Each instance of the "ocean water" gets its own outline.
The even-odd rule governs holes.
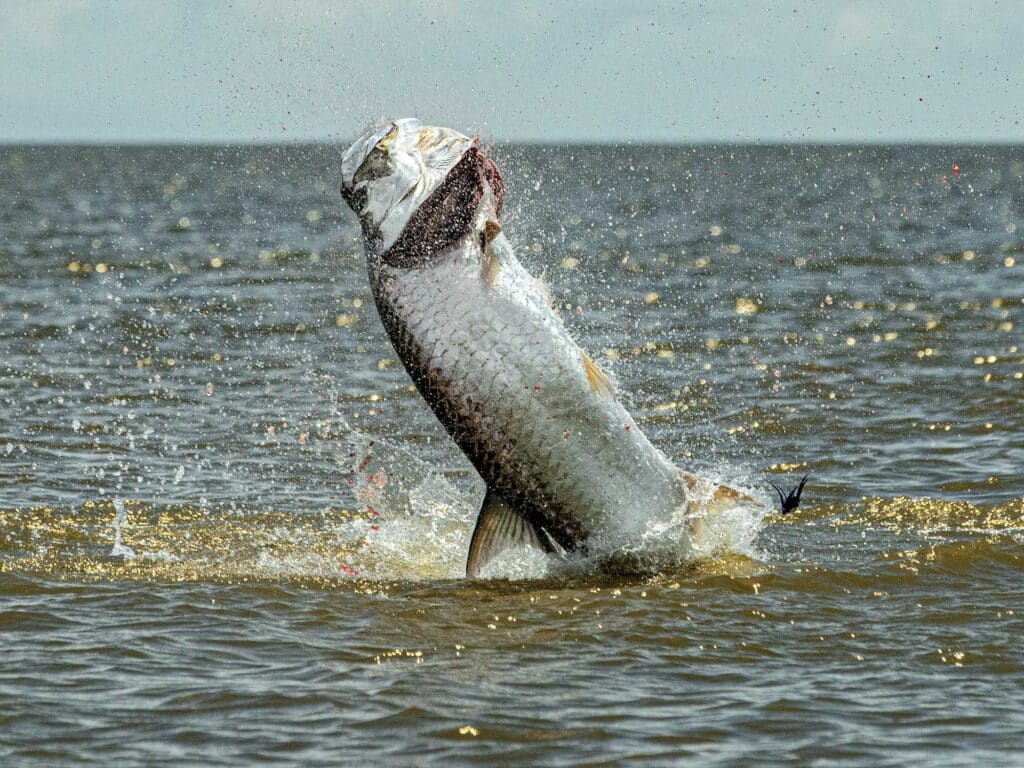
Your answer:
[[[522,262],[548,282],[580,344],[616,374],[623,399],[652,440],[683,467],[745,486],[764,499],[810,472],[803,505],[794,515],[736,522],[711,558],[651,576],[558,573],[521,561],[489,581],[460,578],[481,484],[411,386],[379,324],[368,289],[356,222],[338,198],[342,147],[0,147],[0,762],[4,765],[512,765],[1024,765],[1024,655],[1024,147],[495,146],[509,188],[504,226]]]

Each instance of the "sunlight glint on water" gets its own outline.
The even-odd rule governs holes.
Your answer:
[[[377,764],[767,763],[787,754],[795,764],[933,763],[1012,764],[1023,749],[1020,581],[1024,562],[1024,354],[1024,155],[1020,147],[497,147],[509,187],[503,226],[524,263],[548,282],[580,344],[615,375],[630,412],[676,464],[772,498],[764,477],[784,486],[810,471],[804,506],[791,517],[740,515],[704,526],[711,557],[634,577],[511,553],[488,581],[463,580],[465,549],[483,489],[402,372],[374,314],[355,224],[338,199],[338,148],[0,148],[0,627],[5,653],[0,676],[0,762],[181,764],[330,763],[356,753]],[[642,552],[671,552],[679,521],[651,521]]]

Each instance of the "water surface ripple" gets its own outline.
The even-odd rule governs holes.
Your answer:
[[[760,489],[812,471],[806,506],[791,518],[770,517],[751,548],[651,577],[557,575],[528,581],[458,579],[479,483],[410,386],[375,316],[354,221],[337,199],[341,147],[1,147],[0,157],[0,763],[7,765],[455,765],[796,765],[1017,764],[1024,742],[1021,582],[1024,563],[1024,149],[1017,147],[498,147],[509,190],[504,226],[524,262],[549,283],[577,339],[616,374],[629,407],[650,435],[677,463]]]

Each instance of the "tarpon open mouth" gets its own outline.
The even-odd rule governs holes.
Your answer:
[[[415,118],[404,118],[367,132],[356,141],[345,154],[342,163],[342,196],[359,216],[367,246],[393,266],[410,267],[445,250],[468,232],[481,198],[489,188],[494,195],[496,208],[500,215],[504,197],[504,186],[498,169],[479,147],[479,140],[445,128],[425,127]]]

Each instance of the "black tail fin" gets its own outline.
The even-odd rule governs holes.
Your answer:
[[[784,495],[782,490],[770,480],[768,482],[779,496],[780,502],[780,510],[782,514],[787,514],[798,508],[801,498],[802,492],[810,474],[805,474],[797,486]]]

